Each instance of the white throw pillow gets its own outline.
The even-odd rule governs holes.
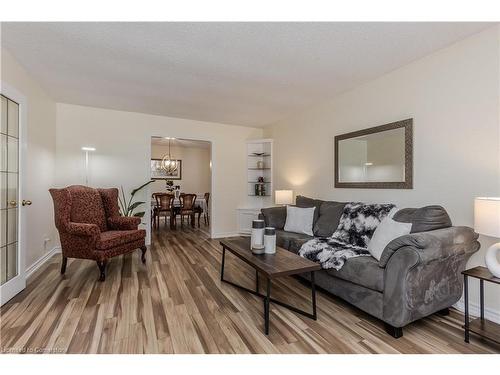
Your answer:
[[[305,208],[295,207],[291,206],[287,206],[287,213],[285,225],[283,230],[290,232],[301,233],[313,236],[313,222],[315,207]]]
[[[383,220],[378,226],[375,231],[367,247],[368,250],[373,257],[379,261],[383,251],[389,242],[401,236],[409,234],[411,232],[412,224],[410,223],[403,223],[394,221],[390,215]]]

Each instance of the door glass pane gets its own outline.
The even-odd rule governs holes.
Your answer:
[[[7,171],[7,138],[9,138],[5,135],[1,135],[0,133],[0,171]]]
[[[0,247],[6,246],[7,242],[7,210],[1,208],[0,213]]]
[[[15,173],[7,173],[7,198],[8,206],[9,208],[16,207],[17,205],[17,198],[18,188],[17,179],[18,175]]]
[[[7,247],[5,246],[0,248],[0,284],[2,284],[6,282],[7,278]]]
[[[2,123],[1,146],[0,155],[1,159],[0,164],[1,169],[0,176],[0,245],[1,253],[0,276],[2,284],[10,280],[18,275],[18,216],[19,212],[18,205],[18,171],[19,149],[18,144],[19,124],[19,108],[18,104],[2,96],[2,112],[1,117]],[[5,116],[5,107],[7,111]]]
[[[7,137],[8,139],[7,152],[7,156],[8,172],[17,172],[18,170],[18,139],[11,137]]]
[[[18,208],[11,208],[7,210],[7,243],[10,244],[17,242],[17,222]]]
[[[7,281],[18,275],[17,268],[17,243],[15,243],[7,246]]]
[[[0,209],[6,209],[7,207],[7,173],[1,172],[0,173]]]
[[[7,134],[7,99],[3,96],[1,96],[1,105],[0,114],[1,120],[0,133]]]
[[[19,108],[18,104],[10,100],[8,100],[8,110],[7,114],[8,130],[8,135],[14,137],[18,138],[19,118]]]

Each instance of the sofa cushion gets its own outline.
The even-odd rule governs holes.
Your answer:
[[[296,254],[298,253],[303,244],[311,239],[311,237],[307,237],[309,238],[299,238],[291,239],[290,241],[288,250]]]
[[[291,206],[287,206],[287,212],[286,221],[285,225],[284,230],[290,232],[307,234],[308,235],[313,236],[313,230],[314,214],[317,208],[313,207],[304,208]]]
[[[276,229],[283,229],[285,225],[286,219],[286,215],[287,211],[286,206],[282,206],[278,207],[274,207],[266,208],[261,209],[262,216],[264,217],[265,224],[269,227],[273,227]]]
[[[363,256],[347,259],[341,270],[329,269],[326,272],[330,275],[376,291],[383,292],[384,288],[384,269],[379,267],[379,262],[374,258],[370,256]]]
[[[276,242],[277,246],[281,247],[287,250],[289,250],[291,247],[293,241],[301,240],[306,241],[311,239],[314,238],[305,234],[301,234],[297,233],[287,232],[283,230],[276,230]]]
[[[321,205],[324,201],[318,199],[314,199],[299,195],[296,198],[296,206],[299,207],[303,208],[316,207],[316,209],[314,213],[313,224],[313,228],[319,217],[320,211],[320,207]]]
[[[393,217],[394,220],[399,222],[412,223],[411,233],[416,233],[451,227],[452,225],[451,219],[444,208],[438,205],[433,205],[420,208],[407,208],[399,210]]]
[[[318,237],[330,237],[334,233],[337,228],[345,206],[346,202],[325,201],[320,205],[319,212],[319,216],[314,226],[314,235]]]
[[[386,217],[378,226],[373,235],[370,241],[367,246],[368,250],[373,257],[379,261],[384,250],[389,243],[395,239],[402,236],[407,235],[411,232],[412,223],[407,223],[397,222],[390,217]]]
[[[118,231],[110,231],[102,232],[99,240],[96,245],[96,248],[100,250],[107,250],[111,248],[119,246],[124,244],[145,238],[146,234],[145,230],[122,230]]]

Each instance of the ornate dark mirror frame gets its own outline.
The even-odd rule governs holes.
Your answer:
[[[335,136],[335,173],[335,188],[365,188],[388,189],[413,189],[413,118],[403,120],[357,131]],[[339,182],[339,141],[375,133],[396,129],[403,128],[405,129],[405,180],[401,182]]]

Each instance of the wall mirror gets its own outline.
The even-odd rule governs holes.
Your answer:
[[[413,143],[412,130],[413,118],[340,135],[335,137],[335,188],[376,188],[399,189],[413,189]]]

